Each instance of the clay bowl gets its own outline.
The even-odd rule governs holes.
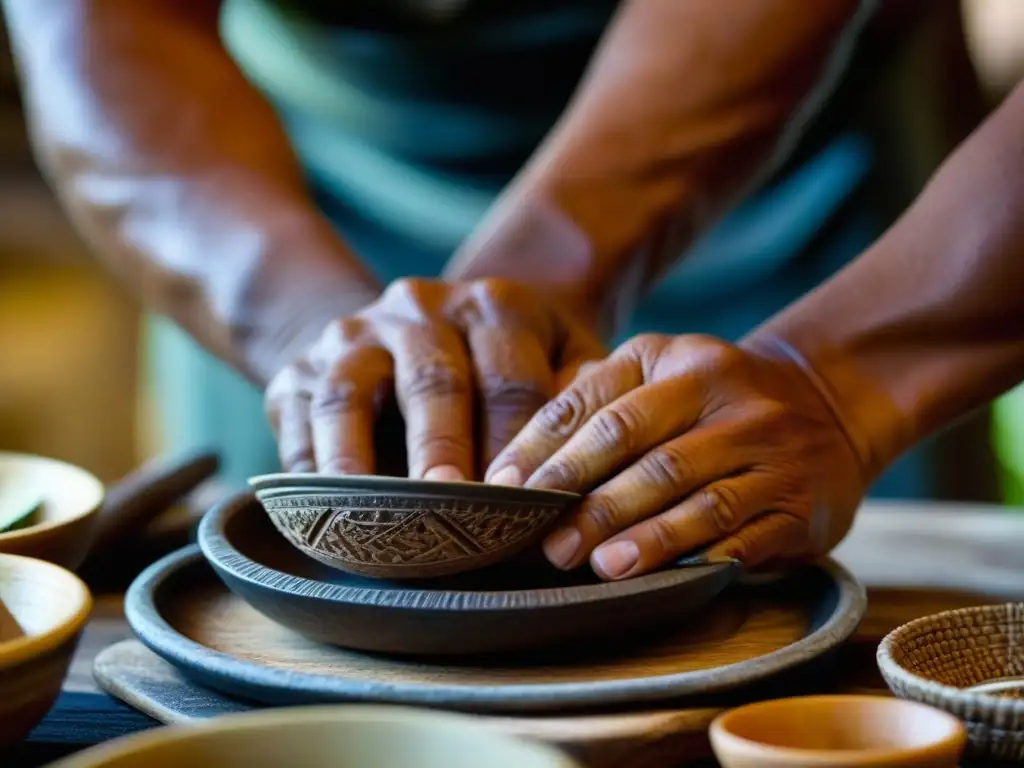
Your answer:
[[[88,619],[92,604],[91,595],[83,582],[71,572],[49,562],[0,553],[0,747],[9,745],[21,739],[48,711],[58,695],[80,635]]]
[[[468,717],[423,710],[368,706],[327,706],[267,710],[262,712],[223,716],[203,723],[150,730],[92,748],[53,764],[49,768],[167,768],[179,766],[230,768],[284,768],[295,765],[304,768],[538,768],[580,768],[577,764],[553,748],[503,735]]]
[[[374,578],[404,580],[446,576],[482,568],[510,558],[539,541],[564,512],[580,501],[576,494],[507,487],[478,483],[447,483],[378,476],[333,477],[313,474],[278,474],[253,478],[250,482],[256,496],[277,529],[301,552],[327,565],[352,574]]]
[[[966,724],[968,739],[966,754],[971,760],[1024,762],[1024,602],[959,609],[924,617],[899,627],[883,639],[877,654],[878,666],[890,689],[899,697],[931,705],[955,716]]]
[[[81,565],[90,548],[100,507],[104,499],[104,486],[97,478],[80,468],[55,460],[31,455],[0,452],[0,502],[6,494],[15,495],[20,499],[34,498],[37,493],[42,505],[27,526],[0,534],[0,553],[15,554],[49,561],[72,570]]]
[[[719,716],[712,722],[709,733],[715,756],[724,768],[799,768],[806,766],[837,768],[957,768],[966,737],[962,724],[950,715],[922,704],[887,697],[850,695],[800,697],[760,702],[731,710]]]

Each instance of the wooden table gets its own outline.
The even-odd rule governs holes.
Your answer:
[[[844,656],[844,689],[879,693],[886,690],[874,662],[875,647],[886,633],[910,619],[951,608],[995,602],[1024,600],[1024,514],[1000,507],[931,503],[890,503],[867,502],[852,532],[833,554],[856,574],[869,589],[869,611]],[[120,596],[98,596],[92,621],[87,629],[57,705],[5,766],[37,766],[93,743],[154,726],[155,722],[109,697],[97,688],[91,677],[92,660],[102,648],[132,635],[122,617]]]

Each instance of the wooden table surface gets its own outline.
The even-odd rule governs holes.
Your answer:
[[[869,610],[851,644],[842,675],[852,690],[880,691],[884,686],[874,664],[874,650],[884,634],[910,619],[951,608],[992,602],[1024,601],[1024,512],[1000,507],[941,503],[867,502],[848,537],[833,554],[869,588]],[[122,616],[120,595],[99,595],[93,617],[83,637],[57,705],[6,765],[37,766],[83,746],[156,725],[153,721],[99,691],[91,675],[92,660],[102,648],[132,635]]]

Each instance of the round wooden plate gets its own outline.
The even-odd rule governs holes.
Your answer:
[[[399,582],[362,578],[331,567],[303,554],[285,540],[253,497],[245,493],[222,502],[204,517],[197,536],[204,555],[228,587],[261,613],[313,640],[355,649],[384,653],[454,655],[505,652],[586,642],[621,633],[644,634],[683,622],[718,596],[741,569],[736,561],[689,565],[617,583],[601,583],[588,567],[564,574],[539,557],[528,562],[521,559],[470,573],[415,582]]]
[[[615,641],[581,643],[554,651],[471,659],[397,658],[359,652],[316,643],[262,615],[222,584],[197,547],[189,547],[156,562],[134,582],[125,599],[126,618],[139,638],[151,649],[199,683],[230,696],[271,705],[354,700],[441,706],[456,709],[532,712],[628,706],[731,691],[767,681],[817,660],[843,643],[855,630],[866,608],[866,592],[844,568],[831,561],[803,570],[784,582],[761,587],[731,588],[693,622],[666,635],[639,639],[625,627]]]

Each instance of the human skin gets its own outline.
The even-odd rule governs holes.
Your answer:
[[[268,104],[245,80],[220,43],[217,27],[219,0],[3,0],[37,155],[70,215],[98,255],[152,310],[168,315],[209,350],[267,391],[268,411],[285,469],[361,473],[375,470],[371,427],[384,393],[393,390],[407,422],[408,464],[414,475],[452,479],[473,475],[574,372],[580,355],[563,355],[565,344],[591,357],[649,284],[787,151],[838,58],[861,3],[855,0],[808,4],[803,0],[643,0],[624,3],[562,119],[450,263],[441,281],[401,281],[384,294],[314,206],[288,141]],[[486,356],[468,338],[466,318],[482,317],[513,332]],[[484,402],[484,439],[474,442],[471,400]],[[371,375],[354,374],[366,358]]]
[[[702,548],[709,557],[732,556],[753,567],[798,561],[827,552],[846,535],[867,485],[906,449],[1018,383],[1024,376],[1024,93],[1023,84],[946,161],[906,213],[857,260],[734,346],[700,336],[642,337],[631,341],[577,380],[540,411],[487,470],[490,482],[588,493],[579,510],[544,543],[549,560],[563,569],[587,562],[607,580],[635,576]]]

